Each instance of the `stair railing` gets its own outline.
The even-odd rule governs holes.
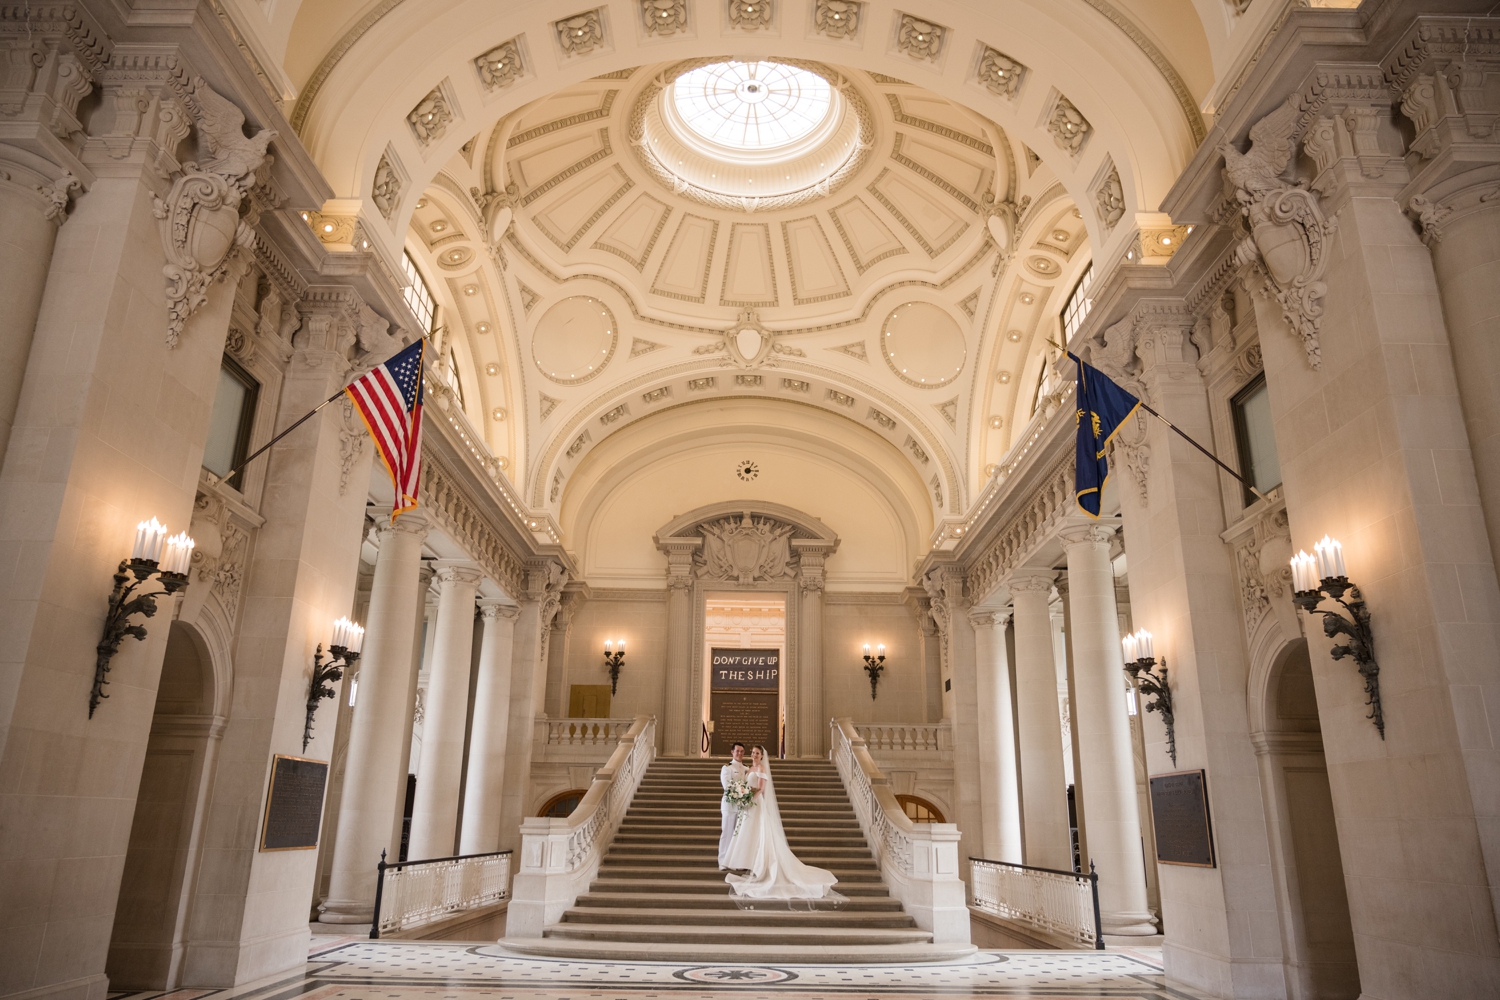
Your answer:
[[[1104,950],[1106,946],[1102,935],[1097,873],[1092,862],[1088,874],[1001,862],[970,857],[970,868],[974,908],[988,913],[1025,924],[1037,930],[1064,937],[1083,947]]]
[[[556,923],[593,879],[645,772],[655,756],[655,717],[637,716],[629,730],[622,736],[608,762],[595,773],[589,789],[574,811],[566,818],[533,817],[522,820],[520,862],[508,910],[506,936],[542,938],[545,926]]]
[[[382,850],[382,860],[377,866],[377,884],[374,915],[370,932],[371,939],[436,921],[456,913],[504,902],[509,893],[511,851],[478,854],[387,864]]]
[[[908,817],[890,789],[888,777],[875,765],[865,742],[849,717],[831,720],[832,757],[888,889],[922,929],[932,932],[934,943],[968,943],[970,939],[970,916],[966,901],[966,888],[960,877],[958,851],[960,835],[955,823],[915,823]]]

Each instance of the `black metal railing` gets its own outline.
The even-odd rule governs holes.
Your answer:
[[[971,857],[971,892],[975,907],[988,913],[1025,923],[1035,928],[1066,937],[1099,950],[1104,950],[1098,889],[1098,874],[1091,860],[1088,874]]]
[[[509,897],[512,850],[497,852],[393,863],[386,863],[384,850],[377,866],[377,885],[370,937],[378,940],[383,933],[419,926],[458,912],[503,901]]]

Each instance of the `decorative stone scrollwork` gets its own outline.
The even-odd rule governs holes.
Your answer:
[[[732,517],[701,525],[699,530],[704,540],[702,551],[695,558],[698,577],[733,582],[745,585],[759,581],[784,579],[795,574],[797,568],[789,542],[795,527],[766,517],[756,517],[747,511],[740,520]]]
[[[1424,244],[1428,246],[1443,240],[1443,223],[1452,214],[1453,208],[1439,204],[1420,194],[1411,197],[1408,203],[1407,212],[1414,216],[1421,228],[1421,238]]]
[[[814,15],[814,24],[817,31],[832,38],[853,38],[857,32],[860,15],[860,4],[854,0],[816,0]]]
[[[1006,575],[1021,565],[1051,535],[1070,513],[1076,510],[1073,493],[1074,464],[1072,454],[1067,454],[1046,473],[1041,482],[1023,502],[995,537],[967,567],[967,588],[977,601],[984,599]]]
[[[456,117],[451,105],[441,86],[435,88],[418,103],[407,116],[407,120],[419,144],[426,147],[440,140]]]
[[[1057,97],[1047,123],[1047,129],[1059,147],[1072,155],[1078,154],[1092,128],[1090,124],[1069,99],[1059,93]]]
[[[1290,184],[1280,177],[1290,160],[1300,110],[1295,95],[1250,129],[1251,148],[1242,154],[1227,142],[1222,148],[1225,159],[1224,177],[1246,220],[1251,234],[1239,244],[1235,257],[1243,263],[1259,262],[1270,279],[1270,286],[1283,311],[1283,317],[1302,340],[1311,368],[1321,368],[1319,333],[1326,285],[1321,279],[1326,268],[1327,242],[1337,223],[1323,215],[1317,196],[1300,184]]]
[[[771,26],[773,11],[773,0],[729,0],[728,11],[728,18],[731,26],[744,30],[759,30]]]
[[[556,33],[559,45],[565,54],[571,56],[581,56],[604,44],[604,32],[599,10],[591,10],[577,14],[554,23]]]
[[[402,187],[402,180],[387,156],[382,156],[376,169],[372,186],[371,198],[383,216],[389,221],[398,206]]]
[[[67,212],[72,190],[81,189],[81,183],[71,172],[67,172],[49,184],[38,187],[38,192],[49,202],[44,214],[48,220],[56,220],[60,225],[67,220]]]
[[[1101,225],[1106,233],[1111,232],[1125,212],[1125,199],[1122,183],[1117,169],[1111,164],[1109,173],[1095,194],[1097,210]]]
[[[985,46],[980,57],[977,77],[979,82],[993,93],[1006,98],[1014,98],[1027,67],[995,49]]]
[[[524,68],[517,40],[513,38],[475,58],[474,63],[482,83],[487,90],[494,91],[508,86],[522,75]]]
[[[153,215],[158,219],[167,260],[164,269],[168,310],[167,347],[175,348],[188,318],[206,301],[208,284],[223,278],[235,247],[252,247],[255,239],[253,229],[239,217],[243,195],[255,184],[255,173],[265,161],[268,144],[277,133],[263,128],[252,139],[244,134],[245,117],[238,107],[211,89],[201,78],[194,78],[191,88],[184,88],[182,99],[196,121],[201,140],[213,159],[201,164],[186,162],[165,199],[154,198]]]
[[[430,452],[424,451],[419,501],[428,517],[467,552],[469,558],[481,566],[489,578],[497,582],[507,594],[518,595],[527,589],[529,576],[525,563],[504,543],[452,473]],[[408,519],[403,517],[397,521],[398,527]]]
[[[1251,523],[1241,524],[1230,530],[1239,537],[1234,548],[1235,564],[1247,637],[1253,637],[1268,612],[1276,608],[1291,622],[1295,620],[1291,602],[1291,580],[1290,559],[1292,552],[1287,516],[1284,505],[1267,511]]]
[[[897,48],[913,58],[936,61],[942,49],[947,29],[934,23],[919,19],[909,14],[902,14],[897,36]]]
[[[667,36],[686,29],[687,23],[687,10],[685,0],[640,0],[643,26],[647,33]]]

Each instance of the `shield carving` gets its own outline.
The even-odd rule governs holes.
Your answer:
[[[745,533],[739,533],[731,540],[730,549],[732,562],[740,584],[751,583],[759,566],[763,544],[761,538]]]

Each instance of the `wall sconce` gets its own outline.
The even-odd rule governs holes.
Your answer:
[[[131,558],[121,561],[114,577],[115,584],[110,597],[102,637],[96,648],[96,670],[89,703],[89,718],[93,715],[100,701],[109,697],[102,690],[106,684],[111,661],[126,635],[143,641],[148,633],[143,625],[127,623],[130,617],[137,614],[147,618],[153,617],[157,610],[157,598],[184,590],[188,586],[190,562],[195,542],[184,533],[166,538],[166,527],[153,519],[139,523]],[[158,577],[163,587],[163,592],[135,594],[136,590],[154,577]]]
[[[1148,630],[1140,629],[1136,633],[1122,637],[1125,664],[1124,668],[1141,692],[1152,699],[1144,704],[1147,712],[1160,712],[1166,728],[1167,750],[1174,766],[1177,762],[1175,743],[1175,718],[1171,691],[1168,681],[1168,670],[1163,659],[1159,673],[1152,671],[1158,661],[1154,655],[1154,638]]]
[[[315,653],[313,672],[306,707],[306,716],[302,747],[305,752],[312,738],[313,721],[321,699],[334,697],[336,693],[329,684],[342,679],[344,669],[353,667],[359,658],[365,629],[344,616],[334,622],[334,630],[329,649],[331,656],[325,664],[322,644],[319,644]],[[355,704],[351,691],[350,705]]]
[[[1306,612],[1324,615],[1323,628],[1327,638],[1345,634],[1350,642],[1333,646],[1330,652],[1335,661],[1352,655],[1364,681],[1367,705],[1372,709],[1367,717],[1371,719],[1384,740],[1384,726],[1378,679],[1379,668],[1374,658],[1370,614],[1358,588],[1348,580],[1340,542],[1325,535],[1315,546],[1315,557],[1301,551],[1291,559],[1294,596],[1292,602]],[[1323,610],[1316,606],[1326,598],[1335,601],[1349,614],[1348,619],[1336,611]]]
[[[605,649],[604,653],[605,665],[608,670],[611,680],[611,690],[612,696],[617,693],[617,686],[619,674],[625,657],[625,640],[618,640],[618,650],[614,651],[614,644],[612,640],[605,640]]]
[[[883,665],[886,658],[884,644],[877,644],[877,655],[871,657],[869,644],[864,644],[863,651],[864,669],[870,679],[872,700],[876,699],[876,692],[878,681],[883,671]]]

